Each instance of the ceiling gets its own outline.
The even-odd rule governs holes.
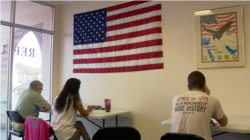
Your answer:
[[[60,5],[71,2],[71,0],[55,1],[43,0],[39,0],[41,1],[45,1],[43,2],[49,3],[55,5]]]

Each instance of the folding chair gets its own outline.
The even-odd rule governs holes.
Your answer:
[[[205,139],[199,136],[192,134],[180,133],[176,133],[168,132],[170,133],[166,133],[163,135],[162,136],[160,140],[205,140]]]
[[[7,110],[6,112],[8,116],[12,123],[13,122],[24,124],[24,121],[22,117],[16,112],[12,110]],[[12,135],[19,137],[22,137],[22,140],[24,140],[24,132],[19,132],[11,129],[10,131],[9,129],[9,135],[8,140],[11,138],[11,134]]]
[[[121,126],[119,127],[105,127],[98,130],[93,136],[92,140],[141,140],[141,137],[139,131],[138,132],[135,128],[126,126]]]

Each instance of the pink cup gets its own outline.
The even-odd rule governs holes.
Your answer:
[[[111,99],[105,99],[105,110],[106,112],[110,112],[111,104]]]

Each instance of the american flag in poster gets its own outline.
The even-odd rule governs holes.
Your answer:
[[[220,14],[211,16],[207,16],[201,17],[201,20],[202,24],[206,27],[204,28],[208,28],[212,30],[217,31],[220,29],[229,22],[233,22],[230,24],[230,28],[226,31],[229,33],[235,33],[235,34],[237,33],[236,18],[236,13],[234,12],[235,13]],[[207,32],[203,27],[202,32],[202,36],[212,36],[214,35],[210,32]]]
[[[229,13],[225,13],[200,17],[201,26],[202,52],[202,62],[206,63],[209,62],[224,62],[237,61],[239,60],[238,53],[238,48],[237,27],[237,16],[236,12],[233,12]]]
[[[161,1],[133,1],[118,5],[85,13],[75,14],[74,17],[74,29],[73,64],[73,73],[101,73],[120,72],[137,71],[157,69],[163,69],[163,59],[162,42],[161,31],[162,33],[161,24]]]

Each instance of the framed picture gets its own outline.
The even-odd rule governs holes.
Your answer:
[[[196,38],[197,60],[197,68],[212,68],[235,67],[244,67],[245,65],[244,39],[243,26],[243,8],[240,4],[240,6],[236,6],[214,9],[199,11],[195,12]]]

